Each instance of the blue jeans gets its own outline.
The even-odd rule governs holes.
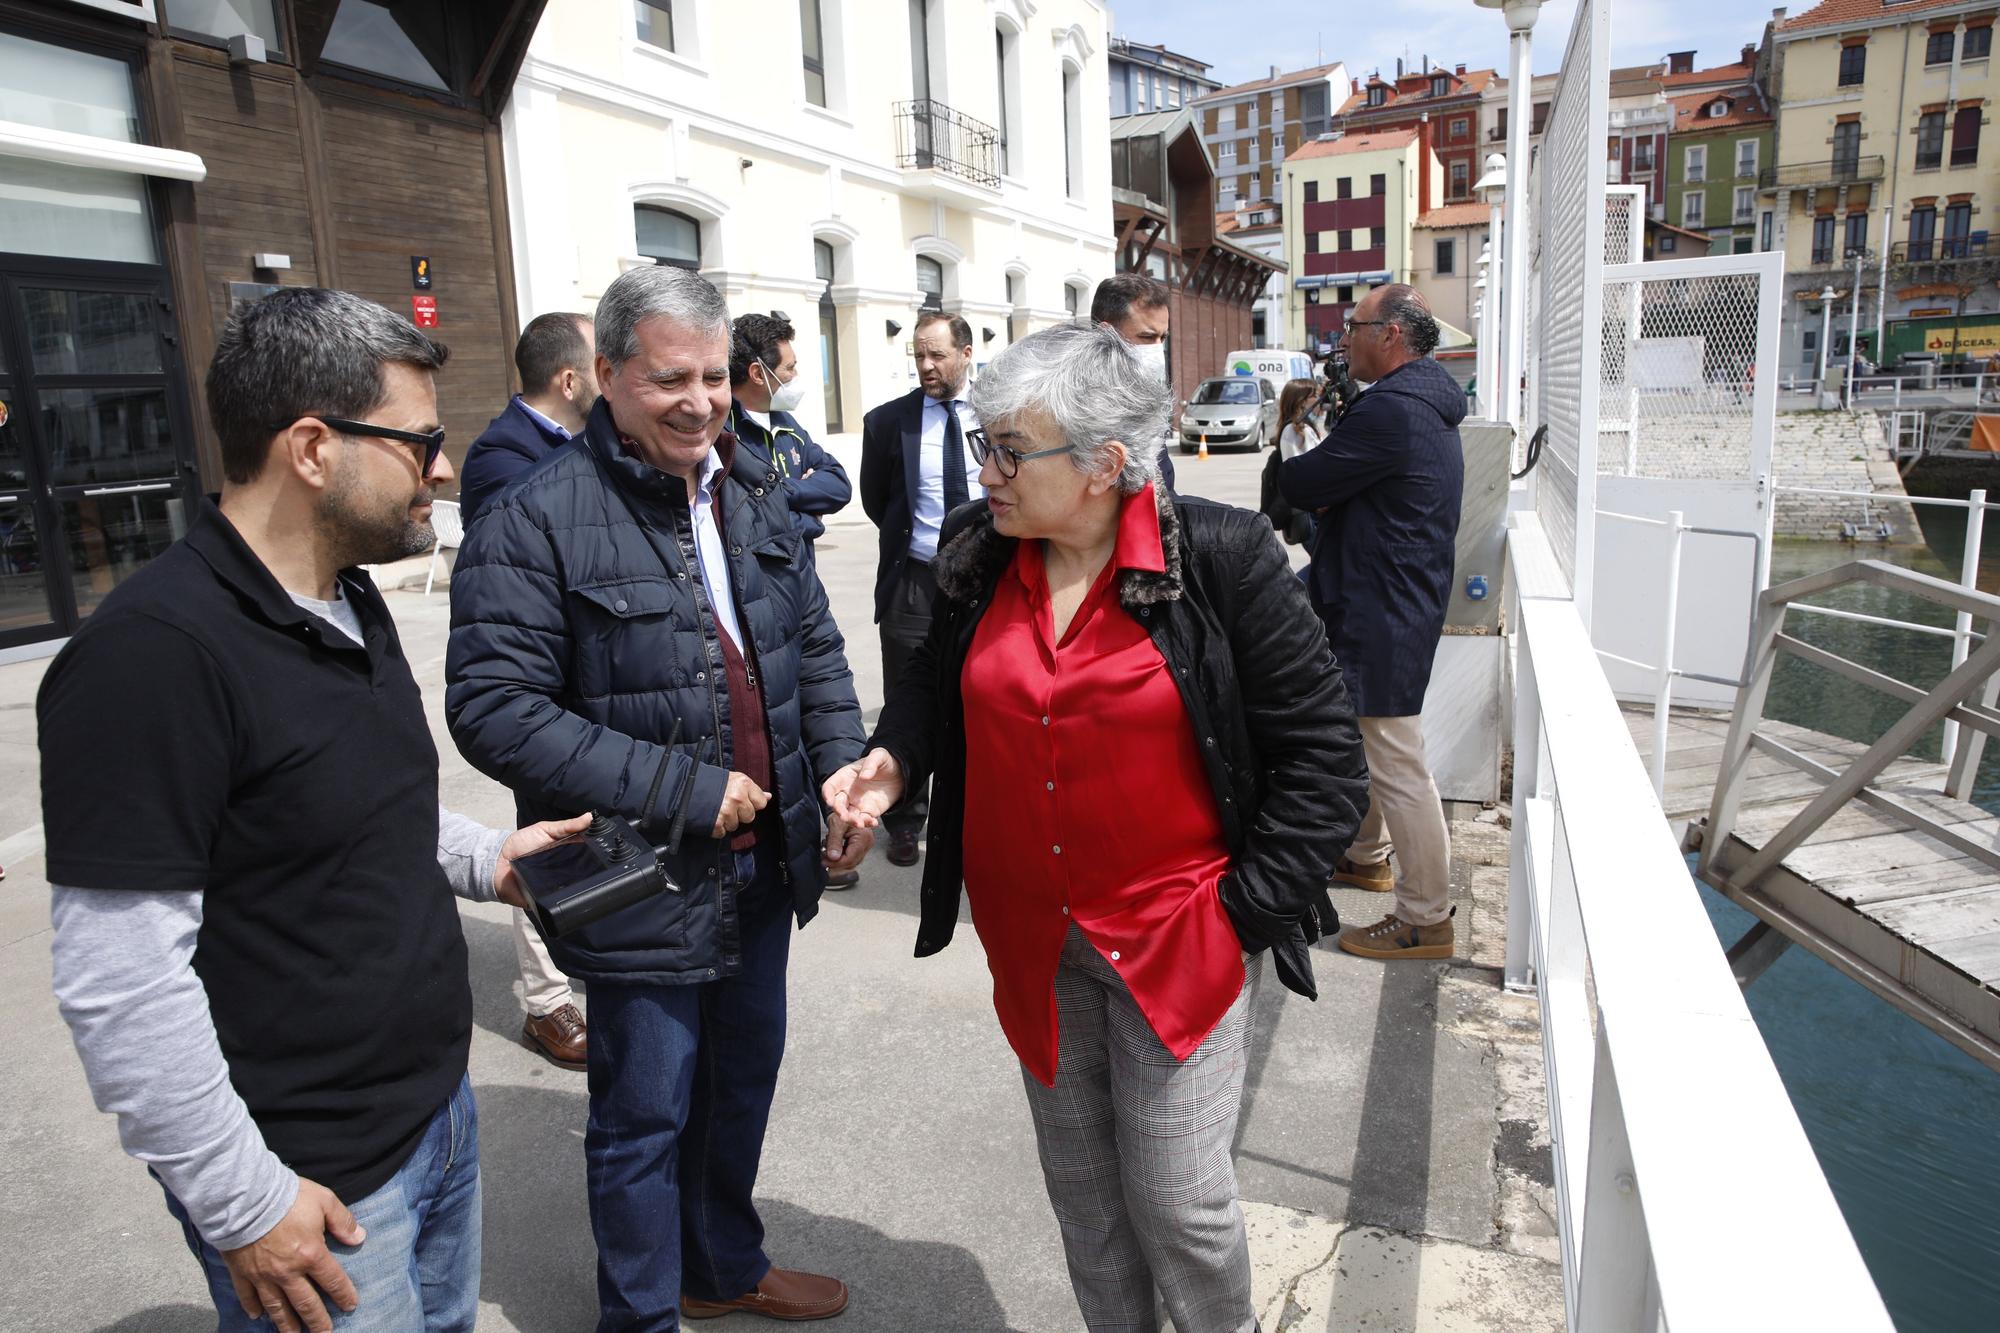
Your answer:
[[[598,1252],[599,1333],[656,1333],[679,1328],[678,1297],[730,1300],[755,1288],[769,1269],[753,1192],[785,1040],[787,964],[793,919],[768,837],[753,853],[737,853],[735,871],[745,890],[739,900],[740,972],[716,981],[682,985],[590,983],[589,1114],[585,1144],[591,1219]]]
[[[352,1314],[343,1314],[330,1299],[323,1301],[337,1331],[350,1333],[471,1333],[476,1319],[481,1265],[481,1189],[476,1108],[468,1076],[437,1111],[407,1161],[386,1184],[348,1207],[367,1235],[360,1247],[327,1242],[357,1290],[358,1303]],[[270,1333],[270,1322],[245,1316],[221,1254],[199,1236],[179,1201],[167,1192],[167,1208],[182,1225],[187,1244],[202,1266],[218,1316],[218,1333]]]

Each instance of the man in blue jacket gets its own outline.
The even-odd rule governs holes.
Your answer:
[[[598,396],[593,363],[595,352],[592,321],[583,315],[559,311],[538,316],[526,326],[516,344],[514,359],[523,389],[469,447],[460,478],[461,523],[467,529],[506,488],[579,433]],[[576,1005],[570,981],[554,964],[542,939],[525,913],[517,909],[512,914],[524,1020],[521,1044],[558,1067],[581,1072],[586,1067],[587,1023]]]
[[[1371,804],[1359,835],[1334,872],[1335,881],[1395,894],[1395,908],[1382,922],[1346,929],[1338,940],[1344,950],[1367,958],[1450,958],[1454,943],[1449,897],[1449,838],[1441,802],[1424,755],[1420,716],[1450,595],[1464,474],[1458,425],[1467,412],[1464,391],[1432,357],[1439,329],[1421,294],[1405,284],[1389,284],[1370,293],[1353,309],[1342,340],[1353,376],[1370,386],[1316,447],[1281,464],[1280,488],[1294,508],[1321,513],[1308,583],[1359,719],[1371,781]],[[1401,876],[1387,862],[1393,845]]]
[[[785,975],[792,929],[816,915],[827,869],[852,869],[873,839],[823,814],[821,783],[862,751],[861,717],[843,644],[775,473],[727,433],[731,328],[722,295],[692,270],[652,265],[619,275],[597,306],[599,401],[578,440],[507,491],[470,530],[453,578],[446,717],[454,739],[469,762],[514,790],[519,808],[621,813],[663,844],[681,811],[686,838],[663,862],[679,892],[663,892],[548,943],[558,965],[589,985],[587,1168],[602,1330],[675,1329],[680,1313],[701,1319],[741,1310],[783,1319],[825,1319],[846,1308],[841,1281],[774,1267],[753,1192],[785,1041]]]
[[[826,532],[823,518],[847,506],[853,493],[850,481],[839,461],[817,444],[792,414],[803,401],[810,382],[801,374],[794,348],[795,328],[785,316],[775,312],[769,315],[745,314],[734,321],[730,364],[732,400],[728,429],[751,455],[779,473],[783,493],[811,560],[814,541]]]
[[[530,322],[517,342],[514,358],[523,388],[470,446],[461,469],[460,493],[461,519],[467,529],[505,487],[529,472],[549,454],[579,434],[599,394],[593,367],[595,352],[592,320],[582,315],[560,312],[540,315]]]

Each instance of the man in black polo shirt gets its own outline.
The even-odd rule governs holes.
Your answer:
[[[223,332],[206,385],[226,478],[220,501],[202,500],[186,537],[112,593],[50,667],[38,700],[55,987],[99,1107],[117,1113],[123,1146],[151,1168],[203,1269],[223,1328],[331,1329],[334,1304],[343,1330],[471,1330],[476,1313],[481,1241],[476,1119],[466,1072],[471,1019],[466,952],[452,896],[522,903],[511,860],[581,828],[588,817],[503,834],[439,809],[438,762],[415,681],[382,598],[359,567],[428,550],[431,489],[449,479],[432,378],[446,351],[389,311],[343,292],[287,288],[244,310]]]

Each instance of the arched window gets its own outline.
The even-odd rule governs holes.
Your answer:
[[[916,261],[917,285],[923,293],[922,309],[942,311],[944,284],[944,272],[942,262],[926,256],[919,256]]]
[[[699,269],[702,261],[699,221],[679,212],[656,205],[639,204],[634,207],[635,227],[639,254],[657,264]]]

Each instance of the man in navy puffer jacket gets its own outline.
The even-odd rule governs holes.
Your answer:
[[[589,1117],[586,1140],[602,1329],[676,1328],[677,1312],[701,1318],[743,1308],[787,1319],[827,1318],[847,1304],[840,1281],[772,1267],[752,1195],[785,1035],[785,970],[792,924],[814,916],[828,869],[850,869],[867,852],[872,836],[822,819],[821,782],[862,751],[861,716],[840,637],[774,472],[728,435],[730,330],[722,296],[694,272],[663,266],[631,270],[612,283],[596,310],[598,402],[577,442],[494,502],[469,535],[454,573],[446,707],[453,738],[469,761],[513,790],[521,810],[618,811],[663,842],[685,782],[688,836],[667,868],[683,891],[663,893],[548,943],[559,966],[589,984]]]

